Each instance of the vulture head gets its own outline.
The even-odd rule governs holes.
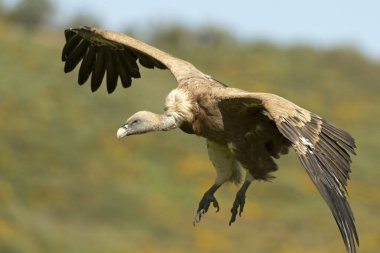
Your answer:
[[[170,130],[175,128],[177,124],[173,116],[169,115],[161,115],[157,114],[147,111],[139,111],[130,117],[123,126],[120,127],[117,131],[117,138],[120,139],[126,136],[132,135],[141,134],[154,131],[165,131]]]

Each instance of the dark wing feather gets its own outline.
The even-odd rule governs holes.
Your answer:
[[[61,56],[62,61],[66,61],[68,57],[68,56],[82,40],[82,38],[78,36],[76,36],[74,32],[67,30],[65,32],[66,43],[62,51],[62,58]]]
[[[355,144],[354,139],[346,132],[335,127],[318,116],[301,108],[293,109],[297,107],[289,101],[288,114],[283,114],[284,106],[283,101],[280,103],[282,107],[277,114],[275,107],[276,101],[267,100],[269,112],[273,117],[279,130],[285,137],[291,141],[293,147],[298,155],[301,162],[318,190],[330,208],[341,233],[348,252],[353,253],[357,252],[355,242],[359,245],[359,241],[352,211],[345,195],[347,192],[346,188],[349,177],[351,161],[348,151],[354,154]],[[269,103],[275,103],[270,106]]]
[[[78,79],[78,83],[81,85],[85,83],[87,81],[93,70],[93,68],[96,56],[96,49],[94,46],[90,46],[86,54],[83,59],[79,70]]]
[[[289,119],[285,118],[277,124],[279,131],[287,138],[291,141],[293,146],[297,153],[302,164],[305,168],[313,182],[330,208],[338,225],[348,252],[356,252],[355,245],[355,240],[359,245],[359,240],[355,226],[353,213],[347,201],[346,196],[347,190],[346,188],[349,177],[351,161],[350,157],[346,150],[345,146],[341,145],[342,141],[349,146],[348,151],[354,150],[355,144],[352,138],[345,138],[341,141],[341,137],[349,135],[345,132],[341,136],[342,131],[314,114],[310,114],[311,116],[310,121],[306,121],[303,126],[299,126],[293,125]],[[317,129],[313,129],[309,126],[309,122],[318,121],[321,126]],[[312,137],[316,139],[313,142],[306,133],[314,130]],[[331,131],[339,135],[330,134]]]
[[[107,78],[106,76],[107,84],[107,89],[108,93],[112,93],[116,88],[118,77],[118,73],[116,69],[115,62],[116,59],[113,57],[112,52],[111,50],[107,50],[105,51],[106,55],[106,64]]]
[[[94,69],[91,78],[91,88],[92,92],[95,92],[100,86],[102,82],[104,75],[105,75],[106,67],[105,51],[104,47],[97,47],[97,54],[96,59],[94,63]]]
[[[116,68],[121,80],[122,84],[123,87],[126,88],[130,87],[132,82],[132,76],[131,71],[128,67],[128,66],[123,59],[122,55],[113,53],[113,57],[114,57],[116,62],[115,64]]]
[[[222,99],[228,99],[236,102],[237,98],[247,106],[257,106],[257,101],[260,101],[262,105],[276,124],[280,133],[290,141],[301,162],[318,190],[330,208],[338,226],[348,252],[351,253],[356,253],[356,244],[359,245],[359,241],[352,211],[346,197],[347,192],[346,188],[349,177],[351,161],[349,152],[355,154],[355,141],[348,133],[334,126],[318,116],[298,106],[287,100],[273,94],[257,93],[250,93],[231,88],[227,88],[225,94],[222,95]]]
[[[67,73],[73,70],[83,58],[86,52],[88,47],[91,44],[87,41],[83,40],[70,52],[68,52],[67,59],[66,57],[64,69],[65,73]]]
[[[141,77],[138,66],[136,62],[136,60],[139,58],[133,54],[127,47],[125,51],[124,49],[121,53],[120,58],[124,63],[124,64],[128,69],[131,73],[131,76],[134,78],[139,78]]]
[[[76,33],[70,29],[66,29],[64,32],[65,38],[67,42],[73,37]]]
[[[131,86],[132,78],[140,78],[140,73],[137,61],[144,67],[149,68],[169,69],[173,74],[179,83],[191,77],[201,77],[206,78],[208,77],[198,70],[191,64],[185,61],[178,59],[144,43],[120,33],[86,27],[65,30],[65,35],[66,43],[62,52],[62,59],[65,63],[65,73],[72,71],[79,63],[82,60],[77,83],[82,84],[86,82],[91,74],[91,87],[92,91],[96,91],[100,87],[106,71],[107,92],[112,93],[116,88],[119,76],[122,83],[122,86],[126,88]]]
[[[151,69],[153,69],[155,66],[154,62],[152,58],[150,58],[144,54],[140,53],[137,51],[135,52],[139,59],[139,63],[145,67]]]

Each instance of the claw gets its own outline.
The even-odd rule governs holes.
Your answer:
[[[245,201],[245,195],[241,196],[239,196],[237,195],[232,208],[231,209],[231,218],[229,222],[230,227],[232,223],[235,222],[238,213],[241,218],[241,215],[244,209]]]
[[[201,201],[200,201],[198,209],[194,219],[193,224],[195,227],[195,224],[200,222],[203,215],[207,212],[209,208],[211,203],[212,203],[214,208],[216,208],[216,212],[218,212],[220,209],[219,205],[216,199],[213,195],[211,196],[209,196],[205,194]]]
[[[204,195],[199,204],[196,215],[195,216],[193,222],[194,227],[195,225],[195,224],[200,222],[203,215],[207,212],[209,208],[211,203],[212,203],[213,207],[216,208],[216,212],[218,212],[220,209],[218,202],[215,197],[214,195],[215,191],[220,187],[217,185],[213,185]]]
[[[205,210],[203,209],[199,211],[198,211],[195,216],[193,222],[193,224],[194,226],[201,221],[202,215],[205,214]]]
[[[244,208],[245,202],[245,194],[250,184],[250,182],[248,181],[246,181],[241,188],[237,193],[233,205],[231,209],[231,217],[229,223],[230,227],[231,225],[231,224],[235,222],[238,213],[241,218]]]
[[[219,212],[220,208],[218,203],[216,199],[214,198],[215,201],[213,203],[213,207],[216,208],[216,213]]]

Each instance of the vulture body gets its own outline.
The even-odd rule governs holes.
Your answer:
[[[119,78],[124,89],[130,87],[134,78],[140,78],[138,62],[143,66],[149,68],[169,69],[178,82],[178,87],[171,91],[166,98],[164,113],[160,115],[146,111],[136,112],[117,132],[117,137],[122,138],[126,136],[154,131],[165,131],[178,128],[187,133],[204,137],[207,141],[208,153],[217,173],[214,184],[206,191],[200,202],[193,224],[199,222],[211,204],[218,210],[219,206],[214,194],[223,183],[228,182],[243,183],[232,206],[230,224],[235,221],[237,214],[241,215],[244,207],[246,191],[253,180],[267,180],[273,177],[271,173],[278,169],[274,159],[288,152],[289,147],[293,148],[316,187],[328,205],[336,221],[348,253],[355,253],[358,237],[354,222],[354,217],[346,197],[346,188],[349,177],[351,160],[350,153],[355,154],[355,141],[348,133],[334,126],[315,114],[277,95],[265,93],[254,93],[228,87],[200,71],[191,64],[123,34],[111,31],[83,27],[65,30],[66,43],[62,53],[62,59],[65,63],[64,70],[69,73],[81,62],[78,75],[78,82],[81,86],[91,77],[91,90],[96,91],[100,86],[105,76],[107,87],[109,94],[115,90]],[[243,180],[243,168],[247,171]]]

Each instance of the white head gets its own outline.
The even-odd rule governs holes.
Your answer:
[[[177,127],[175,119],[170,115],[160,115],[147,111],[139,111],[133,115],[128,119],[124,125],[117,130],[117,138],[120,139],[126,136],[132,135],[141,134],[154,131],[164,131],[173,129]]]

